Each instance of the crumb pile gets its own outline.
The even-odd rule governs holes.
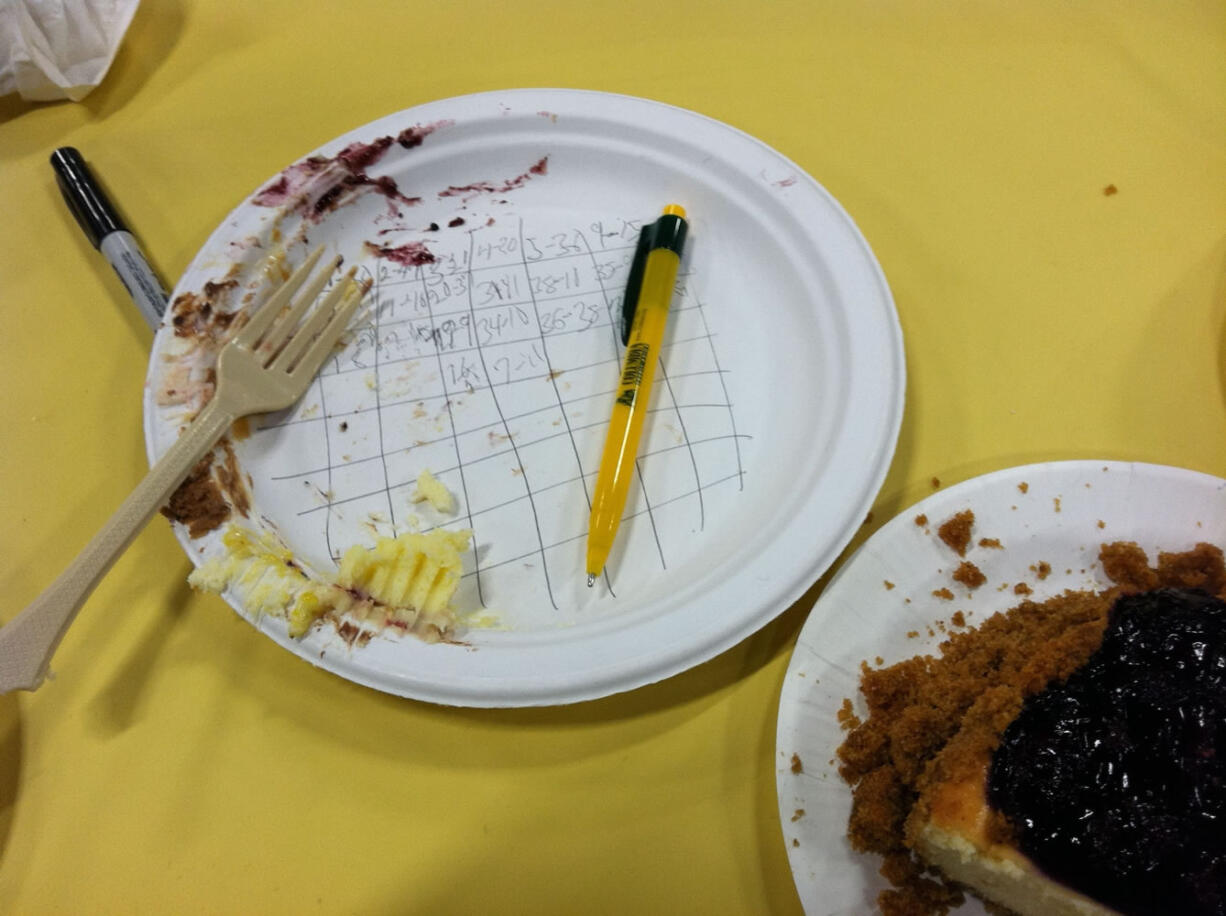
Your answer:
[[[853,805],[848,835],[854,849],[884,856],[881,872],[893,886],[878,897],[881,911],[888,916],[930,916],[944,913],[964,900],[963,890],[929,868],[912,852],[909,825],[923,823],[930,788],[964,778],[983,767],[1026,698],[1067,677],[1086,662],[1101,643],[1111,606],[1119,596],[1160,587],[1198,588],[1213,594],[1226,593],[1226,570],[1221,549],[1204,543],[1185,553],[1161,553],[1155,567],[1137,544],[1119,542],[1102,546],[1098,560],[1114,586],[1102,592],[1066,592],[1042,602],[1025,601],[984,621],[978,628],[954,634],[940,646],[939,657],[919,656],[877,671],[862,664],[861,689],[870,711],[865,721],[849,720],[850,732],[838,752],[841,776],[853,786]],[[990,829],[1003,840],[1009,836],[1010,827],[1001,817]],[[956,550],[964,531],[946,541]]]

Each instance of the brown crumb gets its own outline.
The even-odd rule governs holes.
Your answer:
[[[211,452],[199,461],[184,481],[171,495],[161,512],[164,516],[187,527],[189,536],[194,539],[216,529],[229,518],[233,509],[246,518],[250,507],[250,497],[233,448],[228,438],[223,437],[217,445],[222,454],[222,462],[215,462],[216,452]]]
[[[970,541],[974,518],[974,512],[968,509],[959,512],[941,524],[938,529],[938,535],[942,541],[960,556],[964,556]]]
[[[794,822],[805,816],[805,809],[801,808],[796,809],[791,817],[791,821]]]
[[[1147,557],[1143,549],[1134,542],[1116,542],[1105,547],[1100,553],[1100,559],[1104,573],[1113,581],[1138,590],[1148,590],[1157,586],[1157,573],[1149,567]]]
[[[1157,568],[1159,582],[1181,588],[1200,589],[1212,594],[1220,594],[1226,590],[1226,574],[1220,565],[1221,551],[1209,544],[1199,543],[1190,551],[1182,553],[1170,553],[1160,552]]]
[[[969,561],[963,561],[951,576],[954,580],[973,590],[983,585],[988,580],[982,572],[975,564]]]
[[[798,839],[793,837],[792,842],[792,846],[795,847],[799,847],[800,843]]]
[[[1020,582],[1013,587],[1014,593],[1020,596],[1027,596],[1032,594],[1032,589],[1026,583]]]
[[[853,729],[859,726],[860,720],[855,714],[852,700],[849,698],[845,698],[842,705],[836,713],[836,718],[840,726],[844,730],[848,730]],[[880,659],[877,664],[881,664]]]
[[[1018,484],[1017,488],[1022,494],[1026,494],[1028,492],[1029,486],[1028,482],[1023,481]]]
[[[1054,511],[1058,513],[1061,512],[1061,497],[1054,497],[1053,500]]]
[[[931,485],[934,490],[939,489],[941,485],[941,482],[939,478],[934,475],[931,479]]]
[[[800,757],[797,753],[792,753],[790,760],[790,771],[794,774],[799,774],[803,772],[803,763]]]
[[[986,537],[979,540],[978,544],[981,548],[992,549],[1003,549],[1003,545],[999,539],[995,538],[986,538]]]
[[[889,580],[883,580],[884,587],[888,590],[892,590],[896,587],[894,583]]]
[[[231,326],[242,313],[235,310],[231,298],[238,286],[238,281],[231,277],[221,281],[207,281],[202,292],[184,292],[174,299],[169,308],[171,314],[170,323],[177,337],[196,339],[207,344],[217,345],[227,337]]]
[[[1044,580],[1051,574],[1051,567],[1049,563],[1045,561],[1041,561],[1036,565],[1031,565],[1029,568],[1036,576],[1040,581]]]
[[[1116,585],[1100,593],[1067,591],[1038,604],[1024,598],[1014,609],[991,615],[976,628],[950,634],[940,647],[940,657],[916,656],[883,669],[861,668],[861,693],[870,713],[860,726],[851,730],[838,750],[839,773],[852,787],[852,809],[847,834],[853,849],[882,856],[881,873],[893,887],[877,897],[880,911],[888,916],[937,916],[960,902],[962,889],[949,883],[911,852],[912,834],[925,822],[929,802],[940,787],[978,778],[1026,698],[1063,679],[1085,663],[1101,641],[1111,607],[1120,594],[1154,585],[1185,586],[1192,582],[1221,594],[1226,591],[1226,566],[1220,549],[1206,544],[1181,554],[1161,554],[1154,569],[1136,544],[1103,545],[1099,561]],[[1007,832],[1007,825],[998,824],[993,829]]]
[[[337,632],[340,637],[350,648],[363,647],[376,635],[373,631],[365,629],[345,619],[337,626]]]
[[[964,627],[967,625],[965,615],[963,611],[960,610],[951,615],[950,623],[956,627]]]
[[[926,874],[922,864],[914,860],[904,851],[885,855],[880,873],[898,889],[887,889],[879,894],[877,902],[883,916],[924,916],[928,914],[945,914],[952,908],[960,906],[965,900],[963,890]]]
[[[1097,521],[1097,526],[1100,530],[1105,528],[1105,522],[1101,519]]]
[[[955,597],[954,593],[946,587],[941,588],[933,591],[932,595],[943,600],[953,600]]]
[[[920,635],[918,631],[912,630],[906,633],[907,638],[912,639],[916,638]]]
[[[1104,196],[1112,196],[1118,193],[1118,188],[1113,184],[1109,184],[1104,187],[1102,192]]]
[[[225,493],[233,509],[245,518],[249,516],[251,501],[249,486],[250,476],[244,474],[240,467],[232,445],[228,438],[223,438],[218,445],[223,451],[224,460],[217,470],[217,476],[223,492]]]
[[[927,526],[928,522],[928,518],[926,514],[920,514],[915,517],[914,521],[917,526],[922,527]]]
[[[169,519],[187,526],[189,537],[196,538],[216,529],[229,518],[230,509],[212,472],[213,454],[209,453],[197,463],[188,476],[170,497],[166,505],[161,509],[161,513]]]

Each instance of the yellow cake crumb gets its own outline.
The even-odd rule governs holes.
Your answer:
[[[413,496],[413,502],[427,501],[436,510],[442,513],[451,514],[455,512],[455,501],[452,494],[443,483],[433,476],[429,470],[424,469],[419,473],[416,483],[417,489]]]
[[[343,556],[334,582],[310,577],[286,547],[270,536],[232,525],[223,536],[224,554],[209,559],[189,575],[189,584],[196,588],[219,593],[232,588],[250,614],[285,617],[290,637],[302,637],[320,617],[350,613],[361,620],[404,629],[433,641],[452,630],[457,618],[450,604],[462,577],[462,554],[468,549],[472,531],[434,531],[378,538],[372,548],[354,544]]]
[[[371,598],[381,604],[394,608],[408,608],[428,614],[436,614],[446,611],[459,583],[462,571],[461,552],[467,549],[471,531],[452,532],[436,529],[426,533],[409,532],[394,538],[380,538],[370,550],[360,545],[351,546],[341,559],[337,582],[342,588]]]

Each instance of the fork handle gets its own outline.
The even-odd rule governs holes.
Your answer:
[[[235,418],[233,411],[214,397],[181,435],[61,575],[29,605],[0,631],[0,694],[17,689],[34,690],[44,681],[53,653],[76,614],[110,567],[206,452],[215,445]]]

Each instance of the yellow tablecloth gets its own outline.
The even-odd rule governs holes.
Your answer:
[[[897,451],[871,518],[852,544],[941,484],[1015,464],[1076,457],[1142,460],[1221,474],[1226,470],[1223,327],[1226,310],[1226,5],[1220,2],[873,2],[533,4],[146,0],[105,82],[81,103],[36,104],[0,99],[0,431],[0,586],[7,620],[49,583],[142,475],[141,393],[151,335],[107,264],[89,247],[58,195],[47,158],[57,145],[77,145],[116,198],[162,275],[172,282],[225,214],[264,179],[315,146],[378,117],[429,100],[496,88],[555,86],[625,92],[690,108],[748,131],[796,161],[841,200],[873,246],[897,299],[908,360],[907,405]],[[387,697],[311,668],[255,632],[216,597],[193,594],[184,583],[190,565],[160,518],[134,543],[90,600],[56,656],[57,678],[35,693],[0,697],[0,912],[798,913],[773,790],[776,699],[792,645],[822,583],[765,629],[713,660],[656,686],[575,707],[516,711],[461,711]]]

